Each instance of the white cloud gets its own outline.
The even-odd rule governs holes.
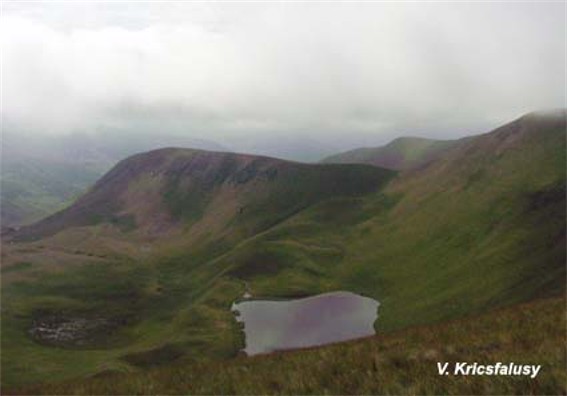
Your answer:
[[[3,118],[14,125],[54,133],[94,129],[102,124],[122,124],[175,125],[215,137],[245,132],[266,133],[285,131],[318,135],[343,132],[380,134],[395,130],[424,131],[471,128],[504,122],[525,112],[542,108],[565,106],[565,3],[266,3],[52,3],[5,4],[2,21],[3,71]]]

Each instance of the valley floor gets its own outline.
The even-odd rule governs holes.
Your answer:
[[[435,325],[413,327],[393,333],[325,347],[271,354],[248,358],[243,356],[221,362],[205,362],[198,364],[173,366],[129,374],[111,374],[55,384],[47,384],[18,389],[3,389],[2,394],[271,394],[537,394],[567,394],[565,298],[548,298],[484,314]],[[536,379],[525,376],[472,376],[438,375],[437,362],[449,362],[451,368],[457,361],[484,364],[507,363],[543,365]]]

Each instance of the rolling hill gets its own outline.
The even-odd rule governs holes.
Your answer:
[[[374,191],[394,176],[394,172],[363,165],[310,165],[250,155],[172,148],[158,150],[133,156],[121,162],[103,177],[83,196],[68,208],[18,232],[18,238],[44,237],[52,235],[66,228],[108,223],[149,235],[162,234],[170,229],[182,227],[193,235],[205,232],[220,235],[228,228],[245,229],[251,235],[271,226],[299,211],[330,196],[358,196]]]
[[[355,163],[368,164],[394,170],[405,170],[424,165],[440,156],[445,151],[459,142],[450,140],[446,141],[415,137],[401,137],[396,139],[384,146],[369,148],[360,148],[329,156],[320,161],[323,163]]]
[[[565,111],[548,114],[531,113],[484,135],[468,138],[446,149],[425,166],[413,167],[399,173],[374,166],[335,164],[308,165],[255,156],[168,148],[137,155],[122,161],[71,207],[5,238],[2,261],[2,351],[3,386],[9,387],[109,373],[140,371],[157,366],[179,365],[188,373],[193,364],[236,357],[242,345],[242,334],[228,307],[247,289],[256,297],[294,297],[334,290],[348,290],[375,298],[381,303],[376,329],[385,334],[486,313],[487,334],[494,309],[562,295],[565,291]],[[34,323],[92,323],[67,341],[34,338]],[[311,388],[282,388],[322,394],[322,388]],[[352,387],[346,393],[360,393],[369,389]],[[402,357],[412,352],[401,348]],[[505,326],[503,338],[511,331]],[[549,381],[559,381],[554,373]]]

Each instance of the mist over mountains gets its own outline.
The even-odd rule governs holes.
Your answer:
[[[309,134],[301,135],[253,134],[230,137],[225,135],[220,141],[197,137],[197,133],[146,127],[133,128],[101,127],[94,131],[52,135],[23,130],[9,123],[3,134],[2,148],[1,207],[3,226],[8,227],[28,224],[65,207],[87,190],[94,182],[120,160],[136,153],[167,147],[189,148],[254,154],[301,162],[346,163],[366,163],[391,169],[400,170],[432,159],[459,140],[445,140],[447,136],[458,136],[462,133],[441,132],[422,132],[429,136],[440,136],[442,140],[419,137],[398,137],[392,131],[392,140],[389,134],[368,135],[364,134],[330,134],[326,139],[316,138]]]
[[[265,395],[458,394],[567,394],[565,314],[567,219],[566,3],[558,1],[291,2],[219,1],[114,2],[110,1],[2,1],[0,35],[2,63],[0,203],[1,393],[10,395],[179,394]],[[442,375],[435,369],[465,362],[542,366],[537,377]]]
[[[94,131],[65,134],[46,134],[25,130],[9,124],[4,129],[2,142],[1,209],[3,226],[18,226],[35,221],[68,205],[88,188],[101,176],[119,161],[131,155],[159,148],[174,147],[236,152],[261,155],[301,162],[316,162],[325,157],[343,150],[368,144],[373,145],[386,138],[382,136],[348,135],[330,136],[326,139],[306,135],[266,134],[262,135],[252,134],[231,137],[227,135],[220,140],[199,137],[199,132],[168,130],[169,125],[148,127],[140,126],[136,128],[101,127]]]

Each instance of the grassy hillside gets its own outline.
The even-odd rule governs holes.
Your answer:
[[[241,270],[254,293],[290,295],[344,288],[374,297],[381,302],[380,317],[376,325],[379,330],[391,330],[411,325],[445,320],[495,307],[561,293],[565,290],[565,117],[546,118],[530,115],[455,148],[428,167],[404,174],[379,192],[359,199],[342,199],[325,202],[299,214],[281,225],[233,250],[227,261],[245,268],[255,268],[255,272]],[[274,251],[269,267],[254,267],[258,255]]]
[[[372,221],[365,224],[364,235],[354,245],[348,260],[358,264],[342,274],[368,291],[379,288],[383,303],[382,320],[378,325],[386,328],[443,319],[565,291],[565,265],[565,117],[548,119],[532,114],[455,149],[423,171],[407,175],[390,186],[384,194],[401,197],[398,205],[386,215],[387,221]],[[361,246],[370,246],[371,241],[381,241],[371,250],[364,250]]]
[[[437,158],[445,151],[460,141],[444,141],[415,137],[402,137],[394,140],[385,146],[369,148],[360,148],[337,154],[325,158],[320,162],[325,163],[352,163],[369,164],[389,169],[398,170],[404,170],[417,167],[422,166]]]
[[[240,357],[220,363],[214,362],[189,365],[176,365],[143,373],[111,374],[69,382],[9,390],[10,394],[66,394],[79,395],[102,394],[377,394],[540,394],[563,394],[567,391],[565,366],[567,362],[563,347],[565,343],[565,299],[559,298],[535,302],[440,325],[416,327],[390,334],[318,348],[252,357]],[[508,363],[543,365],[536,379],[523,377],[465,376],[440,376],[437,370],[437,362],[449,362],[452,368],[456,362],[477,362],[481,364]]]
[[[120,163],[71,207],[16,234],[16,238],[41,238],[33,242],[8,244],[3,251],[2,299],[3,303],[2,367],[4,384],[62,379],[107,370],[124,370],[179,361],[187,361],[234,356],[242,345],[242,336],[229,309],[231,302],[243,293],[244,283],[227,275],[231,269],[223,259],[230,250],[246,239],[273,227],[292,215],[330,197],[355,197],[378,190],[393,176],[394,172],[364,165],[309,165],[251,156],[178,149],[164,149],[136,156]],[[40,326],[61,326],[87,322],[95,327],[78,330],[70,340],[48,340],[29,335],[36,323]]]
[[[215,231],[223,232],[225,227],[240,228],[252,234],[266,228],[315,203],[331,196],[356,196],[374,191],[394,176],[394,172],[363,165],[335,165],[327,166],[302,164],[269,158],[238,154],[210,152],[188,149],[163,149],[133,156],[121,162],[97,182],[91,190],[70,207],[32,226],[23,228],[18,234],[19,239],[46,237],[71,227],[96,225],[102,223],[109,223],[151,234],[155,231],[157,221],[161,223],[159,232],[178,226],[188,229],[206,228],[204,232],[211,233]]]
[[[123,161],[69,209],[20,232],[2,251],[2,383],[6,387],[89,376],[99,373],[140,371],[155,366],[193,363],[235,357],[242,346],[242,335],[228,307],[248,287],[254,296],[287,297],[308,295],[331,290],[347,290],[371,296],[381,302],[376,328],[382,333],[450,320],[540,298],[560,295],[565,292],[565,118],[563,114],[554,116],[528,115],[492,132],[454,146],[426,166],[398,173],[366,165],[306,165],[253,156],[172,149],[155,151]],[[63,323],[84,326],[68,340],[52,340],[36,336],[34,326],[59,326]],[[408,385],[400,378],[397,387]],[[474,342],[472,335],[461,342]]]

